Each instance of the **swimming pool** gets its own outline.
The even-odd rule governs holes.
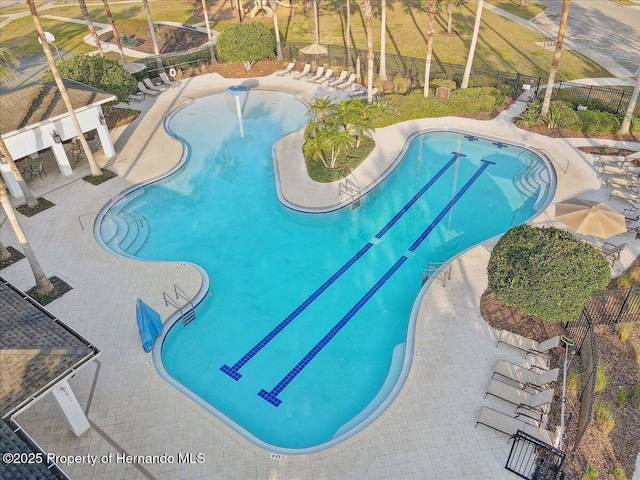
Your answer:
[[[361,208],[308,215],[284,207],[277,199],[271,156],[272,142],[303,125],[306,106],[294,97],[273,92],[250,91],[243,106],[244,138],[240,137],[233,100],[223,95],[210,96],[182,107],[167,119],[167,130],[186,145],[184,165],[169,176],[131,190],[109,203],[94,229],[111,251],[143,259],[194,262],[206,272],[210,289],[197,308],[197,320],[185,327],[167,322],[153,352],[159,372],[175,386],[260,447],[283,453],[306,453],[325,448],[349,437],[379,416],[399,392],[411,364],[416,307],[422,288],[422,274],[430,262],[444,262],[475,245],[533,217],[551,197],[554,181],[552,169],[531,150],[467,133],[441,132],[418,134],[409,140],[395,168],[383,182],[364,197]]]

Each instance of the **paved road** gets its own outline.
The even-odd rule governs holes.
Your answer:
[[[567,26],[567,38],[586,46],[596,52],[610,57],[633,74],[640,65],[640,6],[622,6],[606,0],[572,0],[569,12],[569,18]],[[547,11],[533,22],[545,27],[556,33],[563,2],[562,0],[537,0],[542,4],[548,7]]]

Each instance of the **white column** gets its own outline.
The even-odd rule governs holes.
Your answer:
[[[77,436],[79,436],[91,427],[69,384],[66,380],[56,386],[52,391],[64,415],[68,425],[72,432]]]
[[[72,169],[62,143],[54,143],[51,147],[61,172],[64,176],[68,176],[72,174]]]
[[[105,125],[99,125],[96,129],[104,152],[105,156],[110,157],[114,156],[116,153],[112,142],[109,133],[108,127]]]
[[[10,168],[8,164],[0,164],[0,173],[6,184],[10,195],[18,199],[23,198],[23,193],[13,173]]]

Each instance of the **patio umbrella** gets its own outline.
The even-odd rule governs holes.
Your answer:
[[[627,230],[624,216],[603,203],[577,198],[572,198],[555,204],[555,218],[559,220],[575,232],[580,234],[589,235],[605,239],[626,232]]]
[[[159,314],[139,298],[136,301],[136,315],[138,328],[144,350],[148,352],[152,349],[154,341],[162,329],[162,323]]]
[[[300,48],[300,53],[312,55],[325,55],[328,53],[328,49],[322,45],[315,43],[313,43],[308,46],[301,49]]]

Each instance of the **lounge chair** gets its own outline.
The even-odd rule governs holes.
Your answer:
[[[293,79],[300,80],[301,78],[309,76],[309,73],[311,68],[311,64],[307,63],[304,67],[302,71],[292,76]]]
[[[148,95],[155,96],[159,94],[160,92],[156,90],[152,90],[146,87],[144,83],[142,82],[138,82],[138,88],[143,94]]]
[[[531,419],[521,419],[510,416],[493,409],[482,406],[479,418],[475,425],[482,424],[511,436],[515,434],[517,430],[521,430],[530,435],[552,446],[554,434],[547,430],[539,427],[532,423]]]
[[[637,175],[640,174],[640,167],[631,167],[626,164],[604,164],[602,167],[602,174],[613,174],[624,175],[633,174]]]
[[[324,73],[324,66],[319,66],[314,75],[310,77],[306,78],[307,82],[314,82],[322,77]]]
[[[343,70],[338,77],[334,80],[329,82],[327,86],[333,87],[341,83],[345,80],[348,73],[346,70]]]
[[[498,360],[494,368],[493,376],[499,375],[520,384],[521,388],[533,387],[535,389],[540,389],[549,383],[556,381],[559,373],[559,367],[540,374],[521,366],[502,360]]]
[[[621,165],[628,161],[626,158],[617,156],[595,156],[594,159],[598,162],[602,164],[603,166],[606,165],[623,166]]]
[[[486,395],[492,395],[522,408],[540,413],[546,413],[548,404],[552,401],[555,389],[551,388],[533,393],[527,391],[502,382],[496,379],[491,379],[487,388]]]
[[[155,84],[148,78],[146,78],[142,80],[144,83],[149,89],[159,91],[163,91],[168,87],[162,84]]]
[[[514,333],[504,330],[499,330],[498,335],[498,342],[496,346],[502,343],[523,351],[528,354],[539,355],[547,353],[550,349],[558,346],[560,341],[560,336],[556,336],[541,342],[536,341]]]
[[[368,94],[368,90],[366,87],[360,86],[356,87],[353,91],[347,92],[349,96],[349,97],[354,98],[361,96],[367,96]],[[377,94],[378,90],[377,86],[372,89],[372,95],[374,98]]]
[[[291,74],[295,67],[295,62],[292,62],[288,64],[288,66],[283,70],[282,70],[275,72],[277,76],[283,76],[287,74]]]
[[[627,176],[614,175],[606,179],[606,185],[610,187],[621,187],[625,188],[634,187],[638,185],[638,181],[632,179]]]
[[[321,84],[325,82],[327,82],[331,80],[333,73],[333,69],[329,68],[322,77],[318,79],[313,81],[312,83]]]
[[[336,89],[345,89],[353,85],[355,81],[356,77],[356,73],[351,73],[346,81],[335,86]]]
[[[600,248],[601,253],[609,260],[612,262],[612,268],[617,260],[618,262],[622,252],[626,246],[626,242],[619,245],[615,245],[607,242],[605,242]]]
[[[640,194],[635,193],[635,192],[628,189],[620,188],[615,186],[610,193],[609,199],[615,196],[615,197],[623,199],[635,204],[636,203],[640,203]]]
[[[171,80],[165,72],[160,72],[160,77],[163,83],[169,87],[174,87],[179,85],[180,83],[179,81],[175,81]]]
[[[141,101],[145,98],[143,93],[134,93],[128,96],[129,100],[137,101]]]

